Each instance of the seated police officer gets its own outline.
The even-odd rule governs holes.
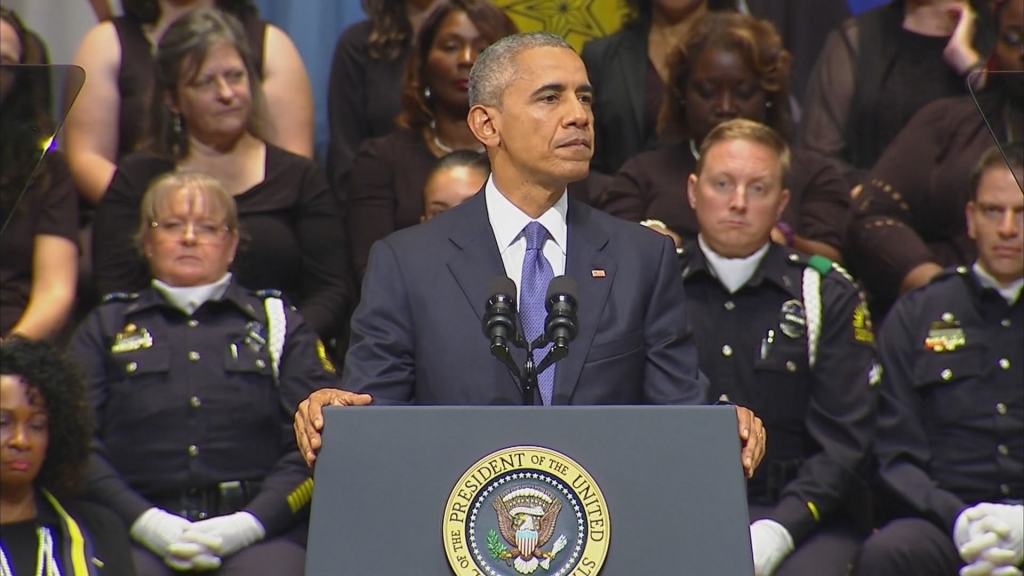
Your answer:
[[[890,312],[879,335],[879,352],[883,368],[877,454],[883,496],[891,500],[894,518],[865,543],[853,574],[868,576],[940,576],[1019,575],[1024,551],[1024,356],[1024,305],[1020,294],[1024,283],[1024,197],[1019,186],[1024,170],[1024,146],[1016,144],[1006,148],[1012,172],[997,148],[985,153],[971,176],[971,199],[966,208],[968,232],[976,244],[978,256],[974,265],[945,270],[928,284],[903,296]]]
[[[791,156],[784,140],[768,126],[746,120],[731,120],[716,127],[703,141],[695,173],[688,178],[688,198],[700,224],[698,240],[682,250],[681,263],[692,325],[699,338],[700,365],[711,381],[712,396],[747,406],[762,416],[770,438],[763,464],[748,484],[752,544],[756,575],[845,576],[864,535],[848,510],[865,496],[863,469],[876,424],[875,365],[871,324],[858,288],[838,266],[821,256],[810,257],[770,241],[771,230],[786,207],[790,192],[782,187]]]
[[[300,401],[315,390],[335,384],[332,368],[315,333],[293,309],[284,305],[276,292],[251,292],[236,284],[228,270],[240,241],[235,200],[213,177],[180,171],[154,179],[142,202],[139,240],[154,277],[152,286],[136,294],[112,293],[83,323],[74,336],[70,351],[83,366],[97,420],[96,447],[91,458],[87,495],[117,512],[130,528],[138,574],[146,576],[219,569],[218,575],[273,576],[302,575],[304,568],[306,518],[313,483],[291,433],[291,415]]]

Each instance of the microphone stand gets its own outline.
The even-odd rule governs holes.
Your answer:
[[[523,405],[535,405],[537,392],[539,388],[538,375],[568,355],[568,346],[557,342],[548,352],[538,365],[535,361],[534,356],[535,351],[546,346],[549,342],[544,334],[532,342],[527,342],[519,335],[511,342],[517,347],[526,351],[527,357],[522,369],[517,366],[509,351],[507,344],[492,346],[491,352],[517,379],[522,393]]]

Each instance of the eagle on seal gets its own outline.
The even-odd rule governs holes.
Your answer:
[[[502,559],[510,563],[520,574],[531,574],[539,567],[549,570],[550,562],[568,543],[563,534],[556,541],[551,552],[546,552],[542,549],[553,536],[558,516],[562,506],[561,502],[545,491],[532,487],[519,487],[508,490],[492,501],[501,535],[513,548],[502,554]]]

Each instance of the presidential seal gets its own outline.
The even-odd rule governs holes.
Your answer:
[[[563,454],[541,447],[520,446],[503,449],[479,460],[459,479],[446,505],[442,531],[447,556],[456,576],[514,576],[534,574],[549,576],[593,576],[599,573],[607,554],[610,532],[607,504],[595,481],[580,465]]]

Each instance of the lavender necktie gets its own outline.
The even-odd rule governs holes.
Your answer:
[[[531,342],[543,333],[546,315],[544,300],[548,286],[553,277],[552,267],[543,254],[543,247],[550,234],[540,222],[532,221],[522,230],[527,243],[523,264],[520,291],[520,315],[525,338]],[[544,405],[551,405],[554,385],[555,366],[553,365],[538,375],[538,385]],[[551,347],[549,345],[534,351],[534,361],[539,365]]]

